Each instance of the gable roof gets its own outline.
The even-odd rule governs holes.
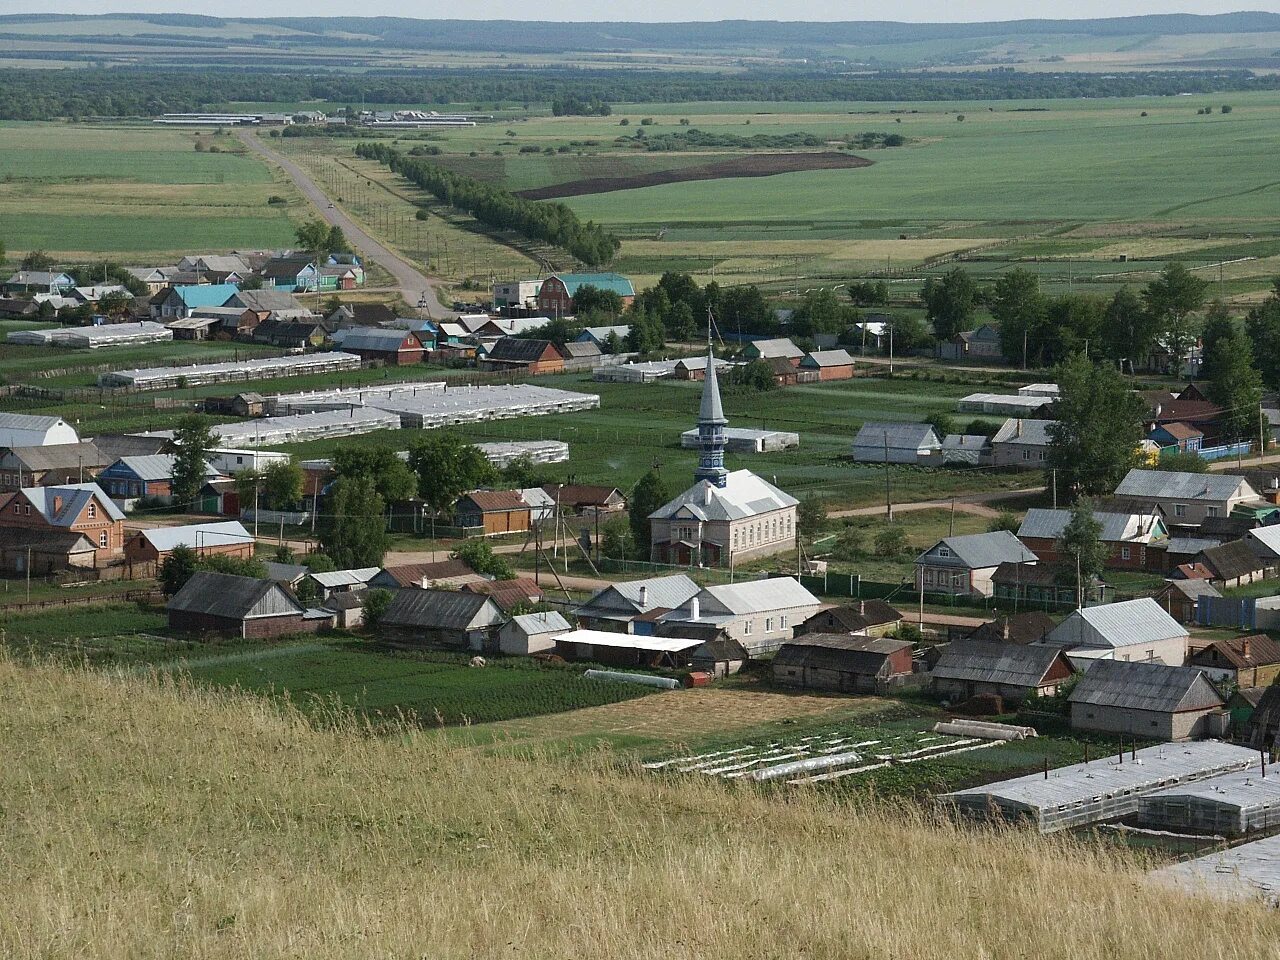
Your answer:
[[[1063,655],[1059,648],[975,640],[950,643],[942,653],[932,672],[935,678],[1031,687],[1042,684],[1050,670]]]
[[[528,510],[529,506],[516,490],[500,490],[498,491],[475,491],[460,498],[459,503],[469,501],[483,512],[503,512]]]
[[[1046,637],[1046,642],[1063,646],[1084,646],[1117,648],[1188,636],[1188,629],[1177,623],[1151,596],[1075,610]]]
[[[111,499],[106,495],[96,483],[89,482],[54,486],[22,488],[19,492],[25,497],[47,522],[54,526],[70,526],[89,502],[95,499],[111,520],[124,521],[124,515]],[[59,497],[62,501],[60,508],[57,503]]]
[[[171,287],[164,297],[176,296],[188,309],[223,306],[227,300],[239,292],[236,284],[199,284]]]
[[[777,577],[766,579],[708,586],[698,593],[702,611],[713,616],[718,612],[734,616],[807,606],[818,606],[821,602],[793,577]],[[664,619],[676,620],[687,619],[691,611],[690,601],[686,601],[681,607],[664,616]]]
[[[295,615],[305,612],[303,607],[276,581],[198,570],[166,604],[168,610],[199,614],[230,619],[244,619],[253,615],[270,596],[271,602],[267,605],[275,609],[263,611],[263,615]]]
[[[691,578],[684,574],[671,575],[616,583],[601,590],[578,608],[579,615],[595,615],[608,612],[632,614],[648,613],[656,609],[669,610],[678,607],[700,592],[700,588]],[[640,602],[642,591],[646,602]]]
[[[1008,418],[1001,426],[992,439],[992,444],[1003,443],[1013,443],[1032,446],[1047,446],[1051,443],[1047,428],[1056,421],[1045,419],[1019,418]]]
[[[1029,611],[1015,614],[990,621],[979,627],[969,636],[968,640],[1020,644],[1029,644],[1046,636],[1055,627],[1055,621],[1048,613],[1041,611]]]
[[[1206,579],[1178,579],[1170,580],[1157,596],[1161,596],[1176,592],[1189,599],[1193,600],[1200,596],[1221,597],[1221,593]]]
[[[83,534],[68,530],[52,530],[44,528],[31,528],[0,526],[0,548],[9,549],[18,549],[31,548],[36,551],[54,551],[68,555],[75,553],[92,553],[98,548]]]
[[[869,627],[898,622],[903,618],[902,613],[885,601],[879,599],[860,601],[858,605],[837,606],[820,611],[807,620],[802,626],[820,617],[829,617],[850,632],[859,632]]]
[[[1207,667],[1217,665],[1211,651],[1238,669],[1246,669],[1258,666],[1280,664],[1280,645],[1264,632],[1247,636],[1215,640],[1188,658],[1188,665]]]
[[[512,618],[506,626],[514,628],[529,636],[553,632],[567,632],[573,628],[559,611],[544,611],[519,615]]]
[[[932,565],[961,566],[971,569],[994,568],[1005,562],[1034,564],[1038,558],[1011,532],[1002,530],[985,533],[948,537],[944,538],[918,556],[916,562],[921,563],[926,561]],[[950,551],[951,557],[940,556],[943,549]]]
[[[558,351],[566,358],[584,358],[601,356],[602,352],[600,347],[594,340],[566,342]]]
[[[1267,568],[1269,564],[1255,553],[1244,540],[1236,540],[1202,550],[1195,558],[1195,562],[1202,564],[1214,574],[1213,579],[1228,580],[1258,572]]]
[[[310,578],[323,587],[331,589],[346,586],[354,586],[360,584],[366,584],[382,571],[380,567],[365,567],[314,573],[310,573]]]
[[[883,448],[886,441],[890,449],[904,449],[917,450],[921,448],[936,449],[940,447],[941,443],[935,430],[930,424],[898,421],[892,422],[882,422],[868,421],[862,425],[853,442],[854,447],[861,447]]]
[[[565,287],[570,297],[575,296],[577,291],[583,286],[591,286],[600,290],[610,290],[624,297],[635,297],[634,287],[629,279],[617,273],[607,272],[605,273],[562,273],[554,275]]]
[[[854,359],[844,348],[827,350],[816,350],[809,353],[802,359],[801,366],[808,368],[821,368],[854,365]]]
[[[1203,432],[1187,424],[1180,422],[1173,422],[1160,425],[1151,433],[1163,432],[1173,439],[1179,441],[1184,441],[1204,437]]]
[[[434,581],[464,577],[479,576],[463,561],[454,557],[446,560],[432,563],[406,564],[384,568],[377,580],[389,579],[399,587],[411,587],[420,588],[422,584]]]
[[[1105,542],[1135,542],[1148,543],[1165,535],[1163,521],[1153,514],[1094,512],[1093,517],[1101,526],[1100,539]],[[1071,519],[1071,511],[1064,509],[1032,508],[1028,512],[1017,532],[1019,538],[1059,539]]]
[[[1220,707],[1225,701],[1201,671],[1192,667],[1172,667],[1156,662],[1140,661],[1097,660],[1090,664],[1068,698],[1069,702],[1112,708],[1169,713]]]
[[[913,646],[911,642],[890,638],[815,633],[802,635],[784,643],[775,656],[774,665],[840,670],[858,673],[873,674],[879,671],[888,657],[905,649],[910,650]]]
[[[503,619],[500,609],[491,597],[473,592],[410,588],[395,591],[393,598],[381,621],[386,626],[443,629],[466,629],[478,621],[485,626],[497,624]]]
[[[509,337],[503,337],[494,343],[489,350],[488,359],[505,362],[520,363],[531,363],[540,360],[548,349],[558,357],[558,352],[550,341],[546,340]]]
[[[278,311],[307,311],[307,309],[291,292],[271,289],[239,290],[233,295],[237,303],[247,309],[267,313]]]
[[[804,357],[804,352],[788,338],[770,338],[751,341],[746,349],[752,350],[760,357],[765,359],[776,358],[798,359]]]
[[[540,602],[544,595],[542,588],[531,577],[517,577],[510,580],[476,580],[463,585],[462,590],[490,596],[504,613],[522,604]]]
[[[586,506],[604,506],[623,498],[620,490],[616,487],[604,485],[566,484],[558,487],[554,485],[544,485],[542,490],[551,497],[554,504],[558,496],[558,502],[563,506],[579,507]]]
[[[307,256],[285,256],[272,258],[259,271],[264,278],[279,279],[294,279],[309,266],[315,267],[315,259]]]
[[[1152,470],[1131,469],[1116,489],[1116,496],[1130,498],[1160,498],[1164,499],[1226,501],[1240,494],[1249,499],[1258,496],[1243,478],[1229,474],[1213,473],[1194,473]]]
[[[362,350],[374,352],[386,352],[415,351],[421,349],[421,341],[402,330],[362,327],[351,327],[335,331],[329,338],[343,350]]]
[[[92,441],[82,441],[77,443],[71,443],[0,448],[0,458],[7,460],[11,458],[24,469],[30,471],[42,471],[83,467],[87,469],[101,467],[110,462]]]

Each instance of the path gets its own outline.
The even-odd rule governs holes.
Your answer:
[[[281,168],[293,181],[300,191],[317,209],[321,217],[330,224],[341,227],[348,240],[365,254],[378,263],[394,277],[404,300],[411,307],[425,301],[424,311],[433,319],[451,318],[456,315],[440,303],[436,290],[439,280],[428,277],[410,262],[374,238],[342,209],[334,204],[323,190],[299,165],[263,143],[256,135],[247,131],[239,131],[241,139],[251,151]]]
[[[989,505],[1005,500],[1044,492],[1044,485],[1016,490],[958,496],[954,498],[955,507],[959,511],[992,518],[997,517],[1000,512]],[[953,502],[952,498],[907,503],[893,503],[894,514],[935,509],[950,509]],[[832,518],[867,516],[884,516],[886,506],[880,505],[828,512],[827,517]]]

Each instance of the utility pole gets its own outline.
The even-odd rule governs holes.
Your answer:
[[[891,500],[890,485],[890,466],[887,439],[887,429],[882,434],[884,445],[885,487],[886,514],[888,522],[892,522],[894,518]]]
[[[956,504],[956,500],[955,496],[951,496],[951,507],[949,525],[949,536],[954,536],[954,525]]]
[[[1027,366],[1027,356],[1028,334],[1026,327],[1024,325],[1022,351],[1022,370],[1026,372]]]
[[[1056,467],[1051,469],[1052,483],[1052,497],[1053,507],[1056,511],[1058,507],[1056,475]]]
[[[1267,447],[1265,437],[1265,430],[1264,425],[1265,417],[1261,401],[1259,403],[1259,458],[1265,456]]]
[[[894,330],[895,324],[891,321],[889,325],[889,372],[891,375],[894,371]]]

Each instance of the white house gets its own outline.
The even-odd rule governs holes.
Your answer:
[[[794,578],[781,577],[705,587],[683,604],[658,618],[659,623],[665,625],[714,626],[739,643],[750,656],[757,657],[774,651],[793,637],[794,628],[820,610],[821,602]]]
[[[1238,504],[1263,501],[1252,486],[1242,477],[1217,473],[1194,473],[1133,469],[1125,477],[1115,491],[1115,497],[1138,509],[1155,504],[1160,505],[1171,523],[1178,525],[1198,525],[1208,518],[1228,517]]]
[[[1061,647],[1073,661],[1104,659],[1127,661],[1158,661],[1169,666],[1182,666],[1187,656],[1188,630],[1171,617],[1153,598],[1145,597],[1133,600],[1085,608],[1075,611],[1038,642]]]
[[[861,428],[853,441],[852,456],[855,461],[877,463],[885,462],[914,464],[928,461],[941,450],[942,443],[933,427],[925,423],[891,422],[867,422]]]
[[[1005,421],[991,440],[993,466],[1043,467],[1047,458],[1050,442],[1048,428],[1055,420],[1013,418]]]
[[[569,632],[572,628],[563,615],[555,611],[519,615],[502,625],[498,631],[498,645],[501,653],[515,655],[528,655],[555,649],[555,639]]]

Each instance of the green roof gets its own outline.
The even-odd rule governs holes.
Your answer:
[[[555,277],[563,283],[570,297],[575,296],[578,289],[583,286],[591,286],[601,290],[610,290],[624,297],[635,297],[635,291],[631,281],[622,275],[615,273],[583,273],[581,274],[556,274]]]

